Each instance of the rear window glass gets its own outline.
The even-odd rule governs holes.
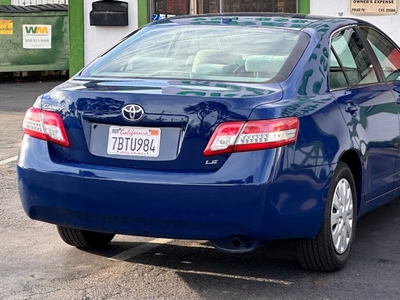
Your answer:
[[[296,31],[277,29],[225,26],[195,26],[191,25],[173,26],[159,25],[161,26],[150,26],[133,35],[116,47],[98,59],[82,73],[82,76],[99,77],[139,78],[187,79],[214,80],[244,82],[262,82],[270,80],[277,75],[299,42],[300,37],[305,38],[305,36]],[[298,55],[299,49],[294,50]]]

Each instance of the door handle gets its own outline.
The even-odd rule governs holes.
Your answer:
[[[354,114],[358,111],[358,109],[357,105],[355,105],[352,101],[348,101],[346,105],[345,111],[353,115]]]
[[[398,98],[397,96],[396,103],[399,104],[400,104],[400,95]]]

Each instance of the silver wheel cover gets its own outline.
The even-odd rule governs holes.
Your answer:
[[[353,200],[351,187],[347,179],[343,178],[336,185],[332,201],[331,212],[331,223],[330,221],[332,239],[334,247],[337,253],[341,254],[345,252],[349,245],[352,237],[353,221]]]

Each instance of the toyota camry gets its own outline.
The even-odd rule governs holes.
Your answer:
[[[159,20],[138,29],[69,80],[37,98],[26,114],[23,124],[24,135],[17,165],[19,191],[24,210],[30,218],[55,224],[62,239],[68,244],[80,248],[105,246],[118,234],[181,239],[208,240],[218,249],[233,253],[250,251],[270,240],[290,239],[296,243],[300,264],[308,270],[337,271],[349,260],[358,217],[400,196],[399,124],[400,100],[400,51],[393,41],[375,26],[358,19],[270,13],[226,14],[177,17]]]

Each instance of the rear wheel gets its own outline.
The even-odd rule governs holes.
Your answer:
[[[65,243],[80,248],[100,248],[105,246],[112,240],[115,235],[113,234],[88,231],[72,228],[61,226],[57,226],[58,233]]]
[[[300,262],[303,267],[310,270],[323,271],[336,271],[342,268],[348,260],[355,234],[356,222],[356,194],[354,178],[348,166],[343,162],[339,162],[334,174],[328,195],[323,223],[319,232],[316,237],[299,241],[297,249]]]

